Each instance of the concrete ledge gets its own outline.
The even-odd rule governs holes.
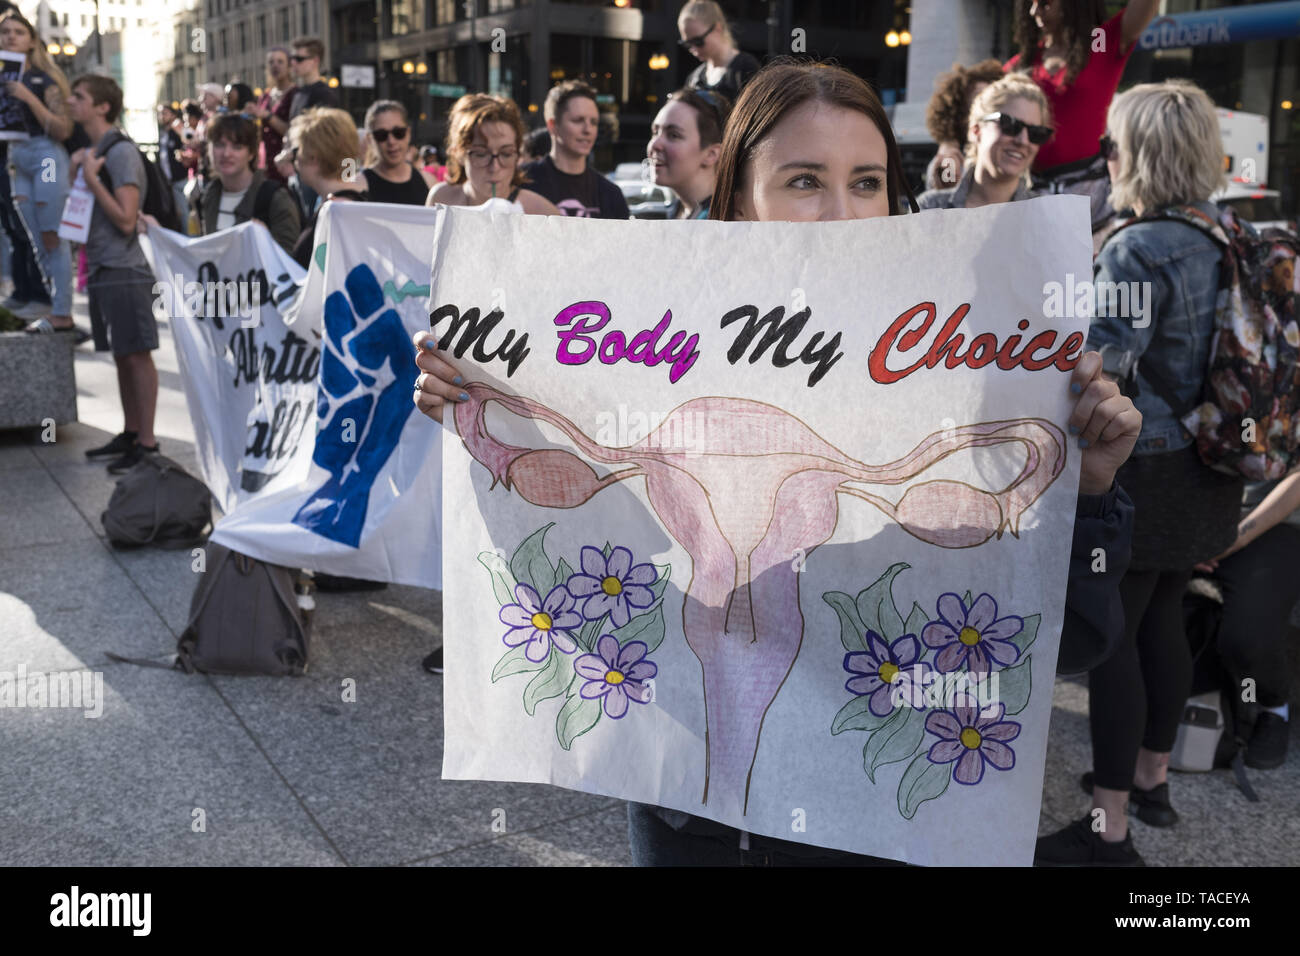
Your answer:
[[[40,426],[49,418],[58,425],[77,421],[76,392],[73,354],[74,340],[70,334],[47,334],[35,335],[22,332],[0,333],[0,430]]]

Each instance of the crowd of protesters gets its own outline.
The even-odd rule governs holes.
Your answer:
[[[1183,625],[1183,594],[1193,573],[1214,576],[1225,595],[1219,650],[1233,678],[1258,681],[1259,703],[1246,749],[1246,765],[1266,769],[1283,763],[1288,733],[1286,642],[1300,581],[1286,570],[1300,555],[1300,477],[1250,485],[1205,466],[1179,417],[1203,392],[1222,252],[1207,236],[1157,213],[1187,206],[1215,215],[1208,198],[1222,183],[1222,150],[1213,103],[1188,81],[1143,84],[1116,96],[1124,66],[1159,4],[1134,0],[1109,19],[1095,0],[1020,0],[1017,53],[1010,61],[957,65],[937,82],[927,119],[939,149],[921,184],[907,183],[885,108],[867,82],[839,66],[783,61],[764,66],[740,49],[717,2],[693,0],[679,11],[680,42],[701,64],[652,119],[645,161],[648,179],[675,192],[677,219],[824,221],[956,210],[1069,191],[1090,198],[1096,277],[1157,289],[1147,326],[1099,312],[1069,386],[1075,403],[1070,425],[1083,453],[1073,555],[1108,549],[1111,573],[1072,561],[1062,648],[1089,648],[1071,660],[1089,675],[1094,766],[1080,781],[1108,822],[1099,830],[1092,814],[1039,841],[1037,859],[1044,864],[1140,865],[1125,813],[1158,827],[1176,824],[1168,779],[1170,754],[1190,687],[1192,660]],[[320,211],[329,201],[453,205],[528,214],[627,219],[629,208],[619,187],[591,166],[601,120],[595,90],[578,80],[563,81],[545,95],[545,129],[527,130],[517,104],[503,96],[469,92],[451,107],[446,144],[418,146],[407,108],[392,99],[374,102],[359,129],[321,75],[324,51],[318,39],[304,38],[266,53],[266,85],[259,97],[244,83],[206,84],[177,108],[160,106],[158,167],[191,234],[210,233],[252,220],[305,267]],[[111,79],[85,75],[70,84],[48,60],[33,25],[12,11],[0,18],[0,43],[29,57],[20,89],[32,137],[10,149],[0,220],[12,246],[13,309],[41,312],[32,332],[72,331],[72,254],[56,227],[70,185],[80,174],[96,200],[85,252],[93,339],[117,361],[124,416],[123,432],[89,454],[120,474],[158,447],[152,430],[158,378],[150,355],[158,343],[149,290],[153,280],[135,235],[155,224],[144,212],[148,176],[136,150],[120,148],[121,91]],[[844,864],[881,861],[758,837],[662,808],[631,805],[628,828],[637,863],[735,862],[749,855],[776,862]],[[446,405],[466,400],[460,372],[426,332],[417,336],[416,406],[439,422]],[[49,185],[34,174],[50,157],[63,172]],[[427,670],[441,671],[441,649],[425,660]]]

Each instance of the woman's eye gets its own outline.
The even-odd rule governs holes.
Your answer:
[[[815,188],[817,181],[811,174],[802,174],[792,179],[787,185],[799,189],[806,189]]]
[[[856,184],[863,189],[863,191],[871,193],[878,192],[882,186],[882,182],[880,177],[868,177],[858,182],[860,183]]]

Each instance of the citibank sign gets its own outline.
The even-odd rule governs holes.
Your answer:
[[[1223,7],[1219,9],[1160,17],[1152,22],[1140,37],[1138,44],[1141,49],[1148,50],[1276,39],[1300,35],[1300,2],[1256,3],[1242,7]]]

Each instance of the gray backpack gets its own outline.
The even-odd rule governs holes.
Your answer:
[[[213,674],[244,675],[299,676],[307,667],[313,605],[310,580],[281,566],[269,564],[210,542],[206,547],[206,567],[192,597],[189,621],[179,640],[176,666],[189,673],[196,671]]]
[[[176,462],[161,455],[147,455],[117,482],[107,508],[101,515],[101,521],[112,546],[122,548],[150,545],[166,549],[187,548],[202,542],[211,520],[211,496],[206,486]]]

